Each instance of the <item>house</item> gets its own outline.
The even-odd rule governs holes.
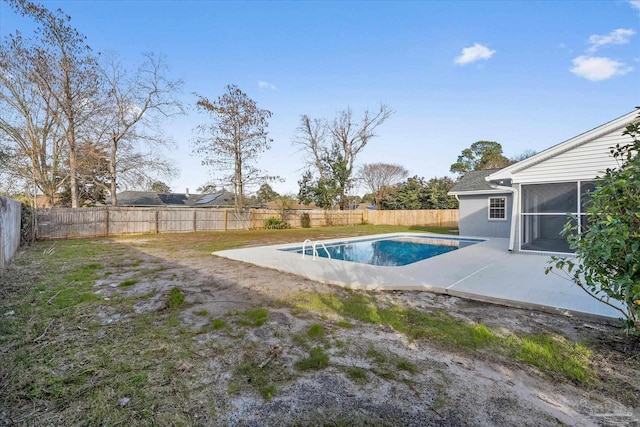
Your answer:
[[[535,155],[502,169],[469,172],[460,179],[448,194],[456,196],[460,202],[459,217],[460,235],[484,237],[500,237],[509,238],[509,251],[540,253],[569,253],[570,249],[566,239],[560,233],[572,215],[580,226],[586,225],[585,209],[589,199],[589,192],[594,189],[596,177],[603,175],[607,168],[617,168],[618,164],[611,154],[611,148],[618,144],[631,143],[631,137],[621,135],[626,126],[638,120],[638,112],[634,111],[554,146]]]
[[[117,206],[142,207],[180,207],[187,208],[191,207],[224,208],[234,207],[234,194],[225,190],[216,193],[210,194],[169,193],[162,193],[143,191],[125,191],[117,194]],[[110,205],[109,197],[106,205]]]

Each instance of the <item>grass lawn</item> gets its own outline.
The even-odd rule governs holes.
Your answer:
[[[533,373],[542,381],[565,382],[585,391],[604,386],[596,362],[602,356],[588,343],[549,329],[527,332],[471,320],[440,306],[424,309],[406,304],[392,295],[354,292],[306,282],[275,295],[253,287],[268,276],[297,283],[296,277],[212,257],[210,252],[237,247],[405,231],[427,231],[456,234],[454,230],[425,227],[366,226],[133,236],[120,238],[39,242],[21,252],[10,269],[0,276],[0,424],[35,425],[215,425],[231,423],[239,396],[251,396],[259,406],[289,394],[301,380],[327,375],[361,389],[391,382],[425,403],[420,386],[439,391],[444,385],[442,375],[427,366],[420,347],[470,360],[480,359]],[[454,401],[440,398],[424,405],[439,414],[459,411]],[[361,422],[404,424],[404,415],[394,415],[386,421],[373,411]],[[330,418],[284,419],[285,424],[354,421],[326,415]],[[390,333],[396,345],[386,345],[371,336]],[[497,308],[487,305],[487,312]]]

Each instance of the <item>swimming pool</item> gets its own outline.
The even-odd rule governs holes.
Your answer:
[[[214,252],[215,255],[293,274],[312,280],[355,289],[418,290],[446,293],[448,288],[470,276],[482,271],[488,265],[509,255],[508,249],[508,239],[502,238],[483,239],[474,237],[443,235],[430,233],[402,232],[354,237],[322,240],[323,244],[328,247],[337,244],[364,241],[373,241],[418,238],[422,243],[424,239],[472,241],[476,243],[459,250],[455,250],[405,265],[391,266],[381,266],[305,255],[303,260],[302,254],[296,251],[302,249],[303,242],[241,248]],[[317,244],[318,254],[324,250]]]
[[[388,238],[352,240],[327,244],[320,242],[307,244],[303,246],[284,248],[279,250],[303,254],[310,257],[314,256],[377,266],[404,266],[484,241],[477,239],[443,238],[404,236],[396,236]]]

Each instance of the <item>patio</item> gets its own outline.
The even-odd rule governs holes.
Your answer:
[[[382,267],[322,258],[311,259],[308,255],[304,260],[300,254],[278,250],[296,245],[289,244],[226,250],[212,253],[219,256],[298,275],[316,281],[355,289],[378,290],[421,290],[511,306],[572,314],[591,315],[613,318],[621,317],[617,311],[595,300],[566,278],[555,273],[545,274],[544,270],[550,257],[542,255],[516,254],[507,251],[508,239],[492,238],[485,241],[451,252],[405,266],[395,267]],[[426,234],[395,233],[368,237],[425,235]],[[322,241],[328,243],[346,240],[345,239]]]

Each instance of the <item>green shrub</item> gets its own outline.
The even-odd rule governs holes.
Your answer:
[[[564,270],[575,283],[591,296],[617,310],[623,317],[625,321],[624,327],[627,333],[640,334],[640,258],[637,254],[640,249],[640,198],[637,193],[640,186],[640,115],[638,121],[628,126],[622,134],[632,137],[630,143],[613,147],[611,153],[621,166],[607,169],[604,175],[596,180],[596,189],[590,193],[590,202],[587,208],[585,218],[589,220],[585,227],[579,228],[574,217],[567,223],[562,233],[568,239],[570,246],[575,252],[577,258],[565,257],[552,257],[546,270],[547,274],[553,269]],[[620,306],[611,302],[618,301]]]
[[[275,217],[268,217],[264,222],[264,227],[267,229],[285,229],[289,228],[289,224],[279,218]]]
[[[301,224],[302,228],[311,228],[311,219],[309,214],[307,213],[302,213],[300,217]]]

